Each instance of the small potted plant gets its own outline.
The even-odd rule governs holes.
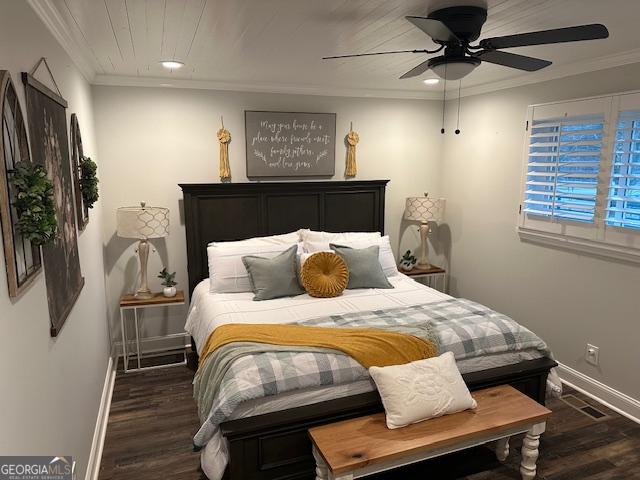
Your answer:
[[[407,250],[400,260],[400,269],[407,272],[412,270],[414,266],[417,262],[417,258],[412,254],[410,250]]]
[[[177,272],[169,273],[165,267],[161,272],[159,272],[158,278],[163,279],[162,285],[164,286],[163,293],[164,297],[174,297],[177,292],[175,286],[177,283],[174,279]]]

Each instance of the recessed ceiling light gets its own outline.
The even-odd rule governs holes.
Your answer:
[[[423,83],[427,85],[435,85],[439,83],[439,79],[437,78],[430,78],[424,80]]]
[[[160,62],[162,66],[168,69],[178,69],[184,66],[184,63],[176,60],[168,60],[166,61],[162,61]]]
[[[169,83],[161,83],[160,86],[163,87],[172,87],[173,85]]]

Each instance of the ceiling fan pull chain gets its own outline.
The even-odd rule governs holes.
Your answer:
[[[458,95],[457,116],[457,127],[455,131],[456,135],[460,134],[460,127],[459,129],[460,121],[460,113],[461,93],[461,84],[462,80],[460,78],[459,83]]]
[[[441,134],[445,133],[445,121],[446,99],[446,91],[447,77],[446,73],[447,65],[445,62],[444,71],[444,81],[443,96],[442,117],[442,123]]]

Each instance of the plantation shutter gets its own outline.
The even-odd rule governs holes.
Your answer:
[[[616,128],[612,162],[611,176],[609,184],[609,193],[607,205],[606,224],[611,226],[634,229],[640,229],[640,110],[626,110],[619,113]]]
[[[528,110],[527,131],[523,168],[518,234],[525,240],[574,249],[640,263],[640,92],[630,92],[617,95],[530,106]]]
[[[594,223],[598,180],[603,143],[605,122],[604,113],[600,114],[533,120],[530,133],[524,206],[524,213],[561,220],[565,219],[569,220]]]
[[[567,235],[593,240],[597,239],[598,229],[604,222],[605,191],[598,187],[603,170],[609,171],[609,161],[605,153],[608,148],[609,129],[612,101],[610,96],[551,104],[529,106],[523,170],[523,185],[519,230]]]

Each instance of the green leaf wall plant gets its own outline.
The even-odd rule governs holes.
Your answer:
[[[80,170],[80,189],[84,203],[87,208],[91,209],[99,197],[97,171],[97,164],[89,157],[82,157],[79,164]]]
[[[17,228],[20,234],[37,246],[52,242],[57,236],[57,223],[53,195],[53,184],[47,176],[47,170],[41,165],[26,161],[15,164],[11,179],[11,183],[15,190],[16,196],[14,204],[17,216]]]

